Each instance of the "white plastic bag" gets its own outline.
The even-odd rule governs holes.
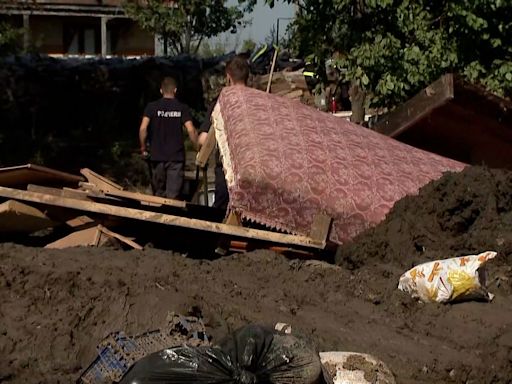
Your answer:
[[[475,296],[492,300],[493,296],[485,290],[485,277],[483,271],[478,271],[487,261],[495,257],[497,253],[492,251],[488,251],[477,255],[472,255],[429,262],[417,266],[408,271],[401,276],[398,287],[399,289],[424,302],[438,302],[442,303],[451,301],[457,299],[469,298]]]

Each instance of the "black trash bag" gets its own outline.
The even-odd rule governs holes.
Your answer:
[[[281,333],[268,328],[253,325],[249,325],[238,330],[222,341],[218,347],[183,347],[168,349],[152,354],[138,361],[127,373],[119,384],[175,384],[188,383],[211,384],[316,384],[322,380],[322,370],[319,355],[306,341],[294,336]]]

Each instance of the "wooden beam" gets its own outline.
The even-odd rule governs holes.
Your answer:
[[[452,74],[446,74],[436,81],[424,89],[415,96],[395,109],[381,117],[374,126],[373,130],[390,137],[396,137],[414,124],[428,115],[435,109],[443,105],[454,98],[454,83]]]
[[[211,155],[212,154],[216,144],[215,131],[213,127],[210,127],[207,137],[206,141],[202,147],[197,155],[196,160],[196,165],[203,169],[206,166]]]
[[[164,205],[171,206],[181,208],[186,208],[186,201],[171,199],[164,198],[157,196],[149,195],[135,192],[125,191],[118,190],[118,191],[113,190],[105,193],[105,195],[114,197],[140,201],[143,205],[158,206]]]
[[[315,241],[322,242],[326,243],[328,236],[332,220],[332,218],[324,214],[320,214],[315,217],[311,228],[309,237]]]
[[[27,191],[42,193],[50,195],[64,197],[68,197],[83,200],[89,200],[87,192],[80,190],[68,189],[64,190],[64,189],[48,187],[31,184],[27,185]]]
[[[283,234],[262,230],[246,228],[200,220],[130,208],[120,207],[111,205],[68,198],[58,197],[34,192],[26,191],[3,187],[0,187],[0,196],[12,199],[39,203],[42,204],[67,208],[76,210],[120,217],[131,219],[198,230],[224,234],[242,238],[255,239],[274,243],[285,244],[322,249],[325,247],[326,243],[303,236]]]

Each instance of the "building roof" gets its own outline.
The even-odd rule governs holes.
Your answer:
[[[75,16],[105,16],[126,17],[121,0],[78,0],[74,1],[66,0],[35,0],[33,1],[13,1],[3,5],[0,13],[15,14],[50,15]]]

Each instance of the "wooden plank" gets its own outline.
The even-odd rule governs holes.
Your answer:
[[[141,250],[144,248],[132,240],[115,232],[109,230],[101,225],[96,225],[96,226],[77,231],[46,245],[45,248],[56,249],[62,249],[71,247],[86,246],[91,246],[98,247],[103,245],[111,238],[115,239],[135,249]]]
[[[237,212],[231,211],[225,221],[225,224],[230,225],[238,226],[242,226],[242,222],[240,216]]]
[[[117,190],[117,191],[112,190],[112,191],[105,192],[105,195],[114,197],[140,201],[142,204],[147,203],[144,205],[157,206],[166,205],[181,208],[186,208],[186,202],[181,200],[172,199],[164,198],[157,196],[150,195],[134,192]]]
[[[122,190],[112,188],[112,189],[101,191],[100,187],[92,183],[82,183],[79,185],[94,197],[113,197],[126,199],[139,201],[141,204],[151,206],[160,206],[164,205],[182,208],[186,208],[186,202],[181,200],[163,198],[158,196],[149,195],[141,193]]]
[[[77,228],[85,226],[93,226],[97,225],[97,222],[87,216],[83,215],[79,216],[78,216],[66,221],[67,225],[73,228]]]
[[[108,238],[104,237],[102,240],[101,233],[97,226],[74,232],[64,237],[46,245],[44,248],[55,249],[63,249],[72,247],[85,246],[99,246],[106,242]]]
[[[207,137],[206,141],[200,150],[196,158],[196,165],[201,168],[205,168],[211,155],[212,154],[216,144],[215,132],[213,127],[210,127]]]
[[[45,213],[31,206],[12,200],[8,200],[0,205],[0,232],[5,233],[27,233],[27,234],[52,227],[56,224],[47,217]]]
[[[115,190],[123,190],[122,186],[118,185],[113,181],[99,174],[98,174],[87,168],[80,169],[80,172],[86,178],[88,182],[97,186],[101,190],[105,192]]]
[[[42,193],[52,195],[54,196],[67,197],[84,200],[89,200],[87,192],[78,190],[69,189],[65,191],[65,190],[58,188],[47,187],[33,184],[29,184],[27,187],[27,191]]]
[[[314,240],[306,236],[300,236],[278,233],[262,230],[240,227],[224,224],[166,214],[147,211],[131,208],[120,207],[99,203],[59,197],[33,192],[13,189],[12,188],[0,187],[0,196],[12,199],[39,203],[73,209],[77,210],[121,217],[137,220],[198,230],[220,233],[237,237],[261,240],[275,243],[292,245],[323,249],[327,243]]]
[[[436,81],[424,89],[415,96],[389,113],[381,117],[375,125],[373,129],[378,132],[391,137],[396,137],[414,124],[428,115],[435,109],[443,105],[454,98],[454,83],[452,74],[446,74]]]
[[[19,166],[0,168],[0,186],[11,187],[17,187],[26,186],[27,184],[64,185],[70,186],[75,185],[84,180],[81,176],[74,175],[49,168],[32,164],[27,164]]]
[[[103,226],[99,225],[98,226],[99,230],[103,233],[124,243],[130,246],[135,249],[140,250],[144,249],[143,248],[143,247],[138,244],[131,239],[127,237],[121,235],[115,232],[109,230]]]
[[[326,215],[322,214],[318,214],[315,218],[312,225],[309,237],[314,240],[320,242],[326,242],[328,237],[329,232],[332,220],[332,218]]]

